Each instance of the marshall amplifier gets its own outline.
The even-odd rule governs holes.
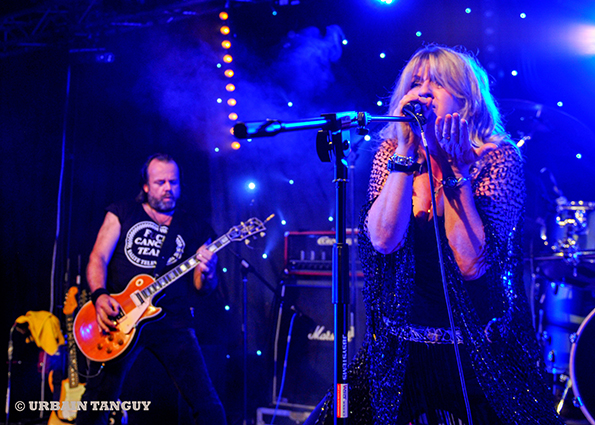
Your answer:
[[[281,391],[280,405],[290,407],[313,408],[333,385],[334,377],[334,308],[331,295],[331,277],[307,277],[293,275],[283,282],[276,327],[274,349],[274,366],[272,402],[276,406]],[[350,287],[350,301],[348,357],[350,361],[361,346],[365,331],[365,310],[362,298],[363,279],[357,279],[354,286]]]
[[[285,270],[287,274],[299,276],[332,276],[332,270],[333,246],[336,241],[334,232],[330,231],[311,231],[307,232],[285,232],[285,239],[284,253],[285,261]],[[355,243],[356,253],[357,251],[357,242],[358,230],[353,238],[351,229],[347,229],[346,243],[351,246]],[[355,256],[357,275],[362,277],[361,266],[357,253]],[[353,259],[350,251],[350,260],[353,261]]]

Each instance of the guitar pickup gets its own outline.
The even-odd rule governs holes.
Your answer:
[[[146,301],[142,294],[138,289],[137,291],[133,292],[130,297],[131,297],[132,300],[137,307],[145,303]]]

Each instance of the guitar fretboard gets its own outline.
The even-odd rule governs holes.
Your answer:
[[[196,267],[201,262],[198,258],[198,254],[195,254],[167,273],[157,279],[150,285],[146,288],[136,293],[141,303],[145,302],[150,299],[162,290],[175,281]],[[231,241],[227,233],[207,246],[208,250],[214,253],[218,251],[230,243]]]
[[[74,323],[73,315],[67,315],[66,326],[67,324],[68,347],[69,355],[68,374],[69,384],[70,388],[74,388],[78,387],[79,383],[78,367],[77,358],[77,351],[76,344],[74,339],[73,330],[73,321]]]

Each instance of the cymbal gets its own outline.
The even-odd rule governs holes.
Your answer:
[[[540,171],[546,169],[554,175],[558,187],[567,199],[588,201],[595,200],[595,186],[589,182],[595,181],[595,169],[592,165],[595,161],[595,132],[581,121],[557,107],[520,99],[502,99],[498,102],[504,121],[506,130],[519,145],[525,160],[525,175],[527,179],[528,207],[536,209],[540,201],[539,197],[543,186]],[[529,214],[542,216],[539,211],[528,211]]]
[[[547,137],[549,133],[562,133],[566,134],[565,139],[578,138],[582,140],[582,146],[593,146],[590,144],[595,142],[595,133],[588,127],[578,119],[558,108],[526,100],[518,99],[500,99],[498,102],[505,124],[507,131],[511,134],[513,138],[533,137],[537,135]]]
[[[576,261],[572,262],[567,254],[562,252],[553,253],[549,255],[540,256],[529,259],[535,262],[537,272],[551,281],[562,282],[591,290],[595,290],[595,250],[587,250],[574,253],[573,257]]]

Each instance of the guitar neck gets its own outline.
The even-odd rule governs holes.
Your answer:
[[[79,379],[77,357],[77,350],[73,332],[73,326],[74,318],[72,314],[66,316],[67,335],[68,341],[68,376],[69,384],[70,388],[74,388],[78,387],[79,383]]]
[[[145,299],[150,299],[181,277],[195,268],[202,261],[198,259],[198,252],[176,267],[157,279],[153,283],[143,290],[141,292]],[[210,244],[206,247],[210,252],[215,253],[230,243],[231,241],[227,233]]]

